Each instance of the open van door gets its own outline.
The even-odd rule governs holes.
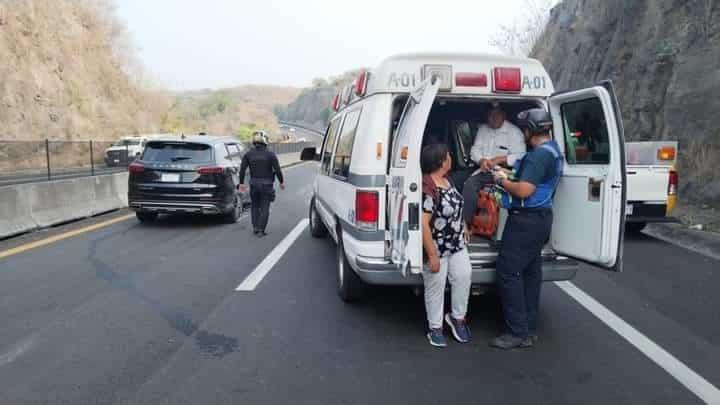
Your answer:
[[[421,222],[422,175],[420,165],[420,155],[425,127],[441,81],[433,76],[422,83],[412,91],[405,106],[394,136],[391,159],[388,199],[389,217],[389,227],[391,235],[391,260],[405,276],[409,273],[421,273],[423,264]]]
[[[554,219],[551,240],[552,248],[558,253],[608,270],[621,271],[625,220],[626,188],[624,134],[620,112],[612,84],[608,81],[590,88],[554,94],[549,99],[549,107],[554,126],[554,134],[559,143],[564,145],[566,160],[563,173],[553,201]]]

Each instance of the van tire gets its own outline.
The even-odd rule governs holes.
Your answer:
[[[337,278],[337,290],[340,297],[344,302],[349,303],[359,301],[364,295],[364,284],[363,282],[351,267],[344,250],[341,231],[338,228],[337,259],[338,265]]]
[[[156,221],[158,217],[158,213],[154,212],[136,212],[136,216],[138,220],[142,223],[150,223]]]
[[[629,233],[633,234],[637,234],[641,232],[646,227],[647,223],[645,222],[627,222],[626,225],[626,231]]]
[[[328,235],[328,231],[325,225],[322,221],[317,212],[315,204],[315,198],[313,197],[310,204],[309,213],[309,227],[311,236],[315,238],[323,238]]]

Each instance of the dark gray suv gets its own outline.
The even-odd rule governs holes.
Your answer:
[[[142,222],[155,221],[159,214],[190,213],[212,215],[222,215],[225,222],[232,223],[237,221],[243,209],[249,205],[249,194],[238,191],[241,160],[245,152],[245,146],[233,138],[203,135],[171,136],[148,141],[141,156],[129,166],[128,202],[131,209],[135,211],[138,219]]]

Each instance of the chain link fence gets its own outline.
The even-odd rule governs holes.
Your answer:
[[[6,141],[0,140],[0,186],[33,182],[56,180],[77,177],[110,174],[127,170],[127,166],[139,156],[139,148],[116,141],[95,140],[79,141],[56,141],[52,140],[32,141]],[[270,144],[269,149],[277,154],[298,153],[305,147],[315,146],[315,143],[307,142],[299,143],[284,143]]]

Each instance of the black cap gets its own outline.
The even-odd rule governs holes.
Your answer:
[[[539,134],[546,133],[552,129],[553,125],[550,114],[545,110],[541,108],[534,108],[536,109],[531,109],[520,112],[517,117],[519,126],[524,129],[525,128],[529,129],[532,134]]]

